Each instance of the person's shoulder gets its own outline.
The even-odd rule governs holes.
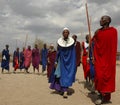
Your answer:
[[[59,44],[59,42],[64,40],[63,39],[61,36],[57,41],[58,46]]]
[[[81,45],[80,41],[77,41],[76,43],[77,45]]]
[[[5,52],[5,48],[4,50],[3,48],[2,53]]]
[[[83,48],[85,43],[85,42],[83,41],[81,44]]]
[[[5,51],[5,49],[1,50],[4,51]]]
[[[98,34],[98,32],[102,29],[100,28],[95,31],[94,35]]]
[[[77,40],[76,42],[79,43],[81,42]]]
[[[117,28],[116,28],[112,26],[112,27],[109,28],[113,30],[116,31],[117,31]]]
[[[82,43],[82,46],[85,42],[84,40]]]
[[[32,51],[35,51],[37,49],[33,48]]]
[[[117,28],[113,27],[112,28],[112,32],[117,38],[118,34]]]

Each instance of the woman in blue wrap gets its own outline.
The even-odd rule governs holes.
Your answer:
[[[65,98],[69,97],[67,95],[68,88],[73,85],[71,84],[74,82],[75,82],[76,65],[76,58],[75,53],[74,42],[73,38],[69,37],[69,32],[68,28],[64,28],[62,35],[63,33],[63,37],[59,38],[57,42],[58,46],[58,51],[56,61],[55,63],[56,69],[54,73],[55,78],[51,84],[50,87],[52,89],[54,89],[58,91],[63,93],[63,97]]]

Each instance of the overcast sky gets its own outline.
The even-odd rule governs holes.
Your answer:
[[[1,51],[4,47],[5,43],[10,45],[10,49],[15,49],[16,44],[21,47],[25,44],[26,34],[28,34],[28,40],[27,45],[30,44],[32,45],[35,40],[35,38],[39,38],[44,41],[48,43],[56,43],[56,41],[61,35],[62,31],[64,27],[68,27],[71,33],[71,35],[73,34],[77,34],[80,41],[84,41],[85,34],[89,32],[88,31],[86,19],[85,4],[85,0],[0,0],[0,47]],[[99,25],[99,21],[102,15],[108,15],[112,17],[112,21],[111,25],[117,28],[118,30],[118,34],[120,34],[120,4],[120,0],[88,0],[89,16],[90,14],[91,22],[91,31],[94,33],[95,30],[100,27]],[[120,35],[119,36],[119,46],[120,44]]]

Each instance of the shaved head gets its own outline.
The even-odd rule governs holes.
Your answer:
[[[109,21],[110,24],[111,22],[111,17],[106,15],[102,17]]]
[[[111,22],[111,17],[106,15],[105,15],[101,17],[100,24],[102,26],[106,26],[107,25],[108,27]]]

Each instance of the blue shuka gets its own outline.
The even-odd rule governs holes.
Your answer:
[[[67,87],[72,86],[72,83],[75,82],[75,78],[76,68],[76,61],[75,52],[75,48],[73,44],[72,46],[68,47],[63,47],[59,46],[59,57],[58,55],[59,61],[58,60],[59,66],[59,68],[58,68],[60,71],[60,85],[63,87]]]
[[[56,61],[57,65],[56,69],[53,69],[53,71],[51,75],[52,79],[51,77],[50,83],[51,83],[50,87],[51,89],[55,89],[55,90],[63,92],[67,91],[68,87],[72,86],[72,83],[75,82],[76,66],[76,56],[75,51],[74,42],[73,38],[69,37],[68,38],[67,40],[64,40],[64,38],[59,38],[57,42],[58,44],[57,56]]]
[[[90,48],[90,55],[89,53],[90,59],[90,76],[93,81],[95,73],[94,66],[94,65],[92,61],[93,55],[94,42],[92,42]]]
[[[48,49],[44,49],[44,47],[41,52],[41,59],[42,63],[41,61],[43,70],[47,69],[46,68],[47,63],[47,59]]]
[[[10,70],[9,69],[9,63],[10,59],[9,50],[4,49],[2,52],[2,60],[1,65],[2,69]]]
[[[24,57],[24,53],[22,51],[20,54],[20,69],[24,69],[25,68],[24,64],[25,58]]]

